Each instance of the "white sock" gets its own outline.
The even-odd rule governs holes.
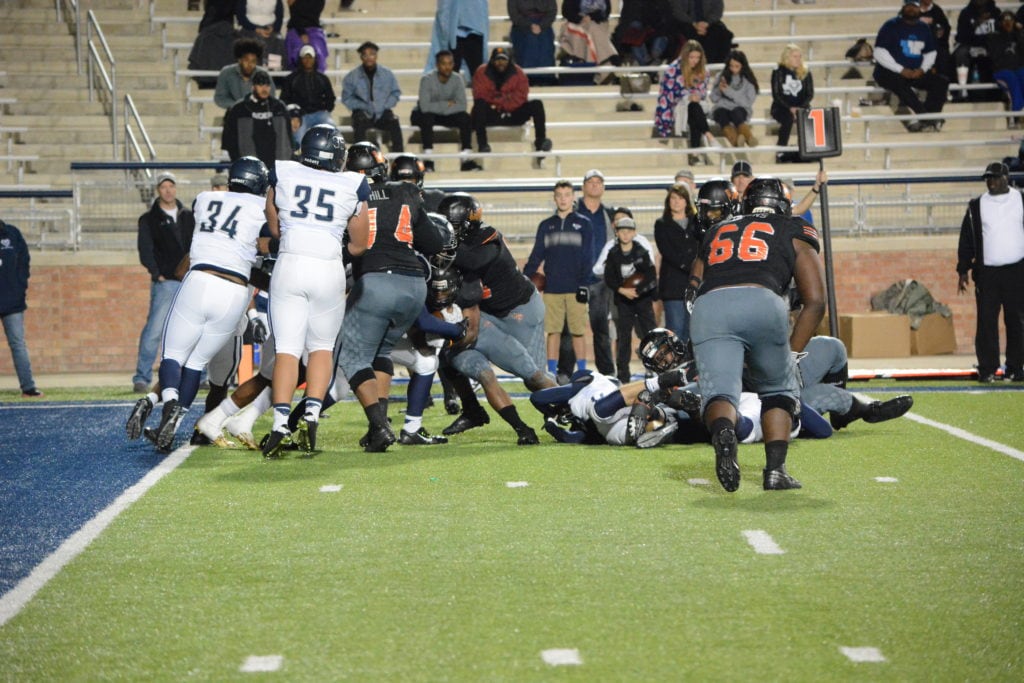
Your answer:
[[[176,388],[164,388],[161,393],[162,402],[166,403],[171,400],[177,400],[179,396],[178,389]]]
[[[216,408],[224,415],[224,419],[228,418],[240,411],[242,408],[237,405],[229,396],[224,399]]]
[[[403,431],[414,434],[422,427],[422,416],[410,416],[407,414],[404,421]]]
[[[155,406],[159,404],[161,401],[160,397],[154,392],[149,392],[145,397],[150,401],[151,405]]]

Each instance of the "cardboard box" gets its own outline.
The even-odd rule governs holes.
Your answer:
[[[878,312],[871,313],[849,314],[840,315],[839,334],[851,358],[886,358],[907,357],[911,356],[911,332],[907,316]]]
[[[935,355],[955,353],[957,347],[952,316],[947,319],[937,312],[925,316],[917,330],[911,330],[911,354],[916,355]]]

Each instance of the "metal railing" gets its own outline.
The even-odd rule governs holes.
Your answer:
[[[157,153],[130,94],[126,94],[124,100],[124,141],[125,149],[124,160],[128,162],[137,161],[144,162],[157,160]],[[140,172],[147,178],[152,178],[152,170],[147,167]],[[139,136],[145,145],[148,158],[139,143]],[[133,124],[138,130],[138,138],[133,129]]]
[[[87,70],[88,89],[90,102],[96,101],[97,93],[97,79],[108,97],[113,152],[112,159],[119,159],[119,150],[117,116],[117,100],[116,61],[93,11],[89,10],[87,14],[86,30],[87,34],[86,46],[88,51]],[[95,33],[96,41],[92,38]],[[106,60],[106,67],[104,63],[104,56]],[[97,40],[99,45],[97,49]]]

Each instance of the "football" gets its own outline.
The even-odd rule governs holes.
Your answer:
[[[622,286],[629,288],[636,288],[643,284],[645,280],[645,277],[643,273],[635,273],[624,280]]]
[[[546,277],[542,272],[538,272],[531,275],[529,279],[533,283],[537,290],[539,292],[543,293],[545,288],[546,282]]]

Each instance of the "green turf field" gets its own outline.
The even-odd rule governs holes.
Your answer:
[[[764,680],[1021,681],[1024,669],[1024,462],[908,418],[876,425],[855,423],[829,440],[794,442],[788,468],[805,486],[800,491],[761,491],[762,446],[740,446],[741,490],[729,495],[716,483],[711,446],[670,446],[651,450],[557,445],[545,434],[539,447],[516,448],[514,433],[493,414],[490,426],[457,436],[448,446],[392,448],[387,454],[365,454],[353,445],[366,428],[361,409],[348,402],[332,409],[320,428],[321,455],[267,462],[254,452],[201,447],[127,510],[0,631],[0,679],[20,681],[116,680],[597,681]],[[915,414],[1024,452],[1024,392],[934,393],[915,393]],[[276,673],[241,673],[248,656],[281,656]],[[767,534],[782,554],[760,554],[743,534],[754,530]],[[885,661],[856,663],[840,649],[874,647]],[[545,664],[544,651],[575,649],[576,665]],[[436,407],[427,412],[426,428],[437,433],[451,419]],[[538,414],[523,400],[519,411],[538,427]]]

